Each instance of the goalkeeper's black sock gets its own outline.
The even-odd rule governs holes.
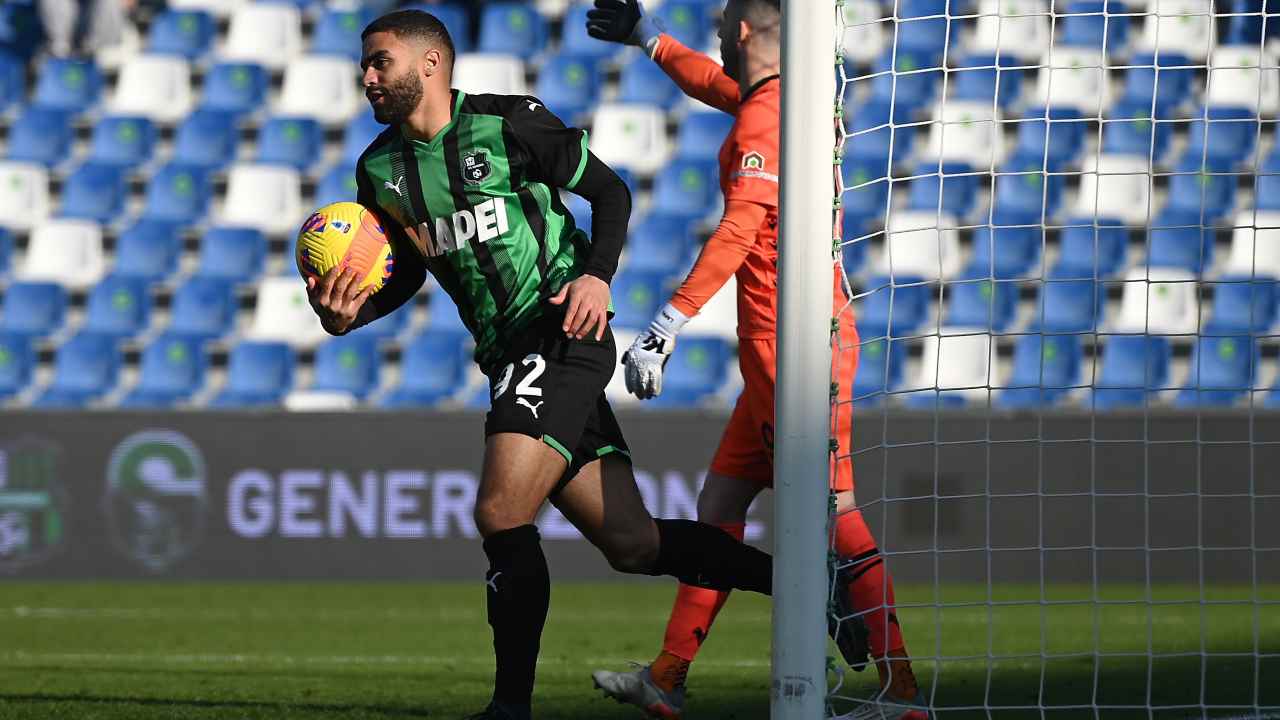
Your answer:
[[[540,638],[549,608],[550,592],[549,573],[536,526],[529,524],[495,533],[484,540],[484,549],[490,561],[490,568],[486,576],[488,621],[492,628],[496,663],[494,700],[504,706],[528,708],[531,702]]]
[[[772,591],[772,556],[741,542],[725,531],[712,525],[688,520],[656,519],[660,540],[658,556],[650,575],[672,575],[684,584],[717,590],[746,590],[769,595]]]

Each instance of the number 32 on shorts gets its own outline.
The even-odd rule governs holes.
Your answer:
[[[532,353],[520,361],[523,377],[515,386],[516,404],[528,408],[535,420],[538,419],[538,412],[544,401],[531,399],[543,397],[543,390],[537,384],[546,370],[546,361],[540,354]],[[493,401],[500,399],[507,391],[515,373],[515,363],[509,363],[503,370],[498,381],[494,387]]]

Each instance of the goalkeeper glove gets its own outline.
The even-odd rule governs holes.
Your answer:
[[[623,356],[624,376],[627,391],[641,399],[650,399],[661,394],[663,370],[675,347],[675,336],[689,319],[668,303],[659,312],[646,331],[637,338]]]
[[[590,36],[599,40],[643,47],[651,56],[662,31],[660,24],[646,15],[642,4],[637,0],[595,0],[593,9],[587,12],[587,31]]]

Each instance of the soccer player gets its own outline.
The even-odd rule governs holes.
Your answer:
[[[490,380],[491,407],[485,422],[486,445],[474,516],[490,566],[486,576],[487,612],[497,661],[493,702],[474,718],[504,720],[530,719],[536,659],[549,603],[548,569],[534,520],[548,498],[623,573],[668,574],[706,587],[771,591],[772,559],[714,527],[692,521],[652,519],[644,507],[633,477],[626,442],[603,393],[618,359],[608,323],[610,287],[630,215],[630,194],[616,174],[588,151],[586,133],[566,126],[533,96],[474,95],[450,89],[454,52],[448,31],[433,15],[413,9],[382,15],[362,31],[363,86],[378,121],[389,125],[360,156],[356,170],[359,202],[379,212],[394,246],[395,267],[382,291],[360,290],[355,272],[338,268],[308,284],[309,298],[328,333],[344,334],[394,310],[420,289],[428,269],[453,300],[476,342],[474,357]],[[557,194],[562,187],[585,197],[593,207],[592,237],[576,227]]]
[[[656,26],[636,0],[596,0],[587,20],[588,33],[599,39],[640,46],[688,95],[737,118],[720,151],[720,182],[724,197],[724,215],[683,284],[624,355],[626,388],[642,400],[660,394],[663,369],[683,325],[733,276],[737,276],[739,357],[745,384],[713,460],[698,501],[698,517],[742,539],[747,509],[761,489],[772,483],[775,364],[780,86],[780,0],[728,0],[719,34],[724,69],[702,54],[688,49]],[[879,676],[882,690],[854,712],[860,718],[926,717],[895,613],[893,587],[871,533],[854,503],[852,468],[848,453],[833,466],[831,483],[838,499],[833,544],[846,568],[840,573],[845,604],[860,615]],[[666,631],[662,651],[650,665],[633,672],[596,671],[594,681],[607,695],[639,706],[657,718],[681,717],[687,671],[728,594],[681,584]],[[847,443],[851,430],[850,396],[856,365],[857,333],[847,313],[840,313],[839,335],[849,361],[834,363],[840,392],[836,421],[837,437]],[[838,281],[832,300],[838,311],[847,301]],[[841,645],[847,659],[858,667],[858,649]]]

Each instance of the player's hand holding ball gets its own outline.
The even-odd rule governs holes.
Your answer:
[[[358,203],[342,202],[325,206],[311,215],[299,231],[295,259],[300,273],[306,282],[309,300],[327,333],[339,335],[350,329],[360,309],[372,294],[379,290],[391,273],[394,260],[385,232],[376,214]]]
[[[676,335],[689,318],[668,303],[659,312],[646,331],[637,338],[623,356],[624,378],[627,391],[641,399],[649,399],[660,395],[662,388],[662,377],[665,366],[674,350]]]

